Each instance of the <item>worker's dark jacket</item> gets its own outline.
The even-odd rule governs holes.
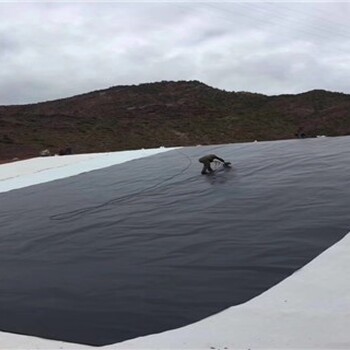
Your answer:
[[[224,160],[220,158],[213,154],[209,154],[209,155],[204,156],[199,159],[199,163],[200,162],[204,164],[210,164],[210,162],[212,162],[216,159],[220,160],[220,161],[224,162]]]

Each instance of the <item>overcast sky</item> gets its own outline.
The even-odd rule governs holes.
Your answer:
[[[198,80],[211,86],[230,91],[246,91],[263,93],[268,95],[303,92],[314,89],[322,89],[350,93],[350,3],[342,2],[173,2],[15,2],[0,2],[0,105],[30,103],[66,97],[112,86],[136,84],[166,80]]]

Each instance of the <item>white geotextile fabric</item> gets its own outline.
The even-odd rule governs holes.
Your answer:
[[[37,184],[43,183],[103,168],[128,161],[153,155],[159,153],[171,150],[176,148],[163,148],[126,151],[103,153],[81,154],[75,155],[44,157],[34,158],[0,165],[0,193]]]

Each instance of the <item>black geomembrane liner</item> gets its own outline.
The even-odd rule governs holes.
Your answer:
[[[183,148],[68,178],[0,194],[0,330],[86,344],[103,345],[187,325],[231,306],[243,303],[262,293],[294,272],[344,236],[349,231],[350,183],[350,137],[342,137]],[[232,170],[218,170],[213,176],[200,175],[201,167],[198,158],[209,153],[215,153],[233,164]]]

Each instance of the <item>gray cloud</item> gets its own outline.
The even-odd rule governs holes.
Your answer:
[[[347,82],[350,78],[349,57],[350,53],[348,21],[350,10],[350,3],[258,3],[254,2],[226,3],[198,3],[194,2],[150,3],[145,2],[85,3],[8,2],[0,4],[0,104],[19,104],[36,102],[64,97],[121,84],[125,85],[164,80],[199,80],[212,86],[231,91],[248,91],[269,94],[296,93],[316,88],[350,93]]]

